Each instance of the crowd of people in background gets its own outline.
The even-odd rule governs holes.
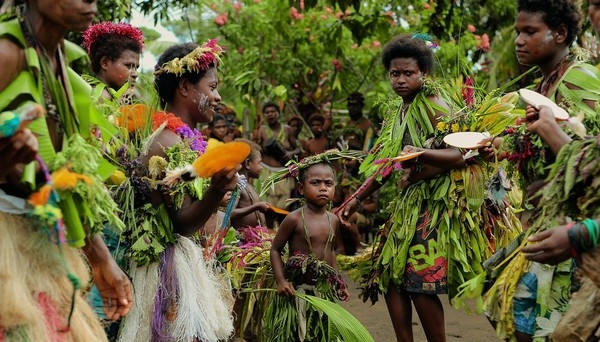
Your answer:
[[[202,44],[178,43],[163,51],[153,72],[153,90],[141,91],[135,81],[143,47],[143,32],[127,23],[92,23],[96,10],[95,0],[31,0],[3,3],[0,27],[0,119],[0,298],[0,341],[327,341],[344,337],[332,316],[323,321],[323,309],[309,299],[315,296],[334,303],[349,300],[348,289],[338,268],[354,271],[365,301],[384,297],[398,341],[413,341],[413,305],[429,342],[446,340],[444,310],[439,294],[448,294],[454,304],[475,298],[501,339],[513,341],[593,341],[599,336],[600,321],[598,317],[600,218],[598,187],[600,71],[572,46],[581,30],[583,14],[577,0],[517,0],[515,51],[520,64],[540,70],[534,90],[567,110],[572,118],[559,123],[551,106],[524,105],[518,123],[513,114],[516,103],[508,93],[493,103],[510,108],[491,117],[481,116],[451,97],[451,89],[434,78],[435,57],[428,36],[401,33],[383,47],[380,57],[395,97],[377,109],[377,116],[368,117],[365,95],[357,90],[345,96],[345,109],[293,114],[279,103],[264,98],[256,127],[245,127],[219,93],[219,62],[224,49],[213,38]],[[63,40],[66,32],[83,31],[84,45],[91,63],[91,75],[79,76],[68,64],[83,51]],[[493,127],[497,131],[470,149],[446,144],[445,134]],[[589,0],[588,16],[600,36],[600,1]],[[511,195],[520,190],[524,194],[517,203]],[[144,94],[154,93],[156,104]]]

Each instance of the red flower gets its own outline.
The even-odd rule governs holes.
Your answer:
[[[463,84],[462,91],[462,95],[466,105],[470,107],[474,105],[475,100],[474,99],[474,83],[473,78],[469,76],[465,80]]]
[[[484,51],[484,52],[488,52],[490,48],[490,40],[488,35],[484,33],[481,37],[481,41],[478,47],[480,49]]]
[[[227,23],[228,19],[228,14],[226,13],[224,13],[217,16],[214,21],[217,25],[218,26],[223,26]]]
[[[341,62],[337,59],[333,59],[331,62],[331,63],[335,68],[338,72],[342,70],[343,66]]]
[[[304,14],[299,13],[297,9],[295,7],[291,7],[290,10],[290,16],[295,20],[300,20],[304,18]]]
[[[175,131],[179,128],[185,125],[181,119],[172,113],[167,113],[159,111],[154,114],[153,121],[153,130],[158,129],[162,124],[166,122],[166,127],[171,130]]]
[[[121,23],[103,22],[90,26],[83,34],[83,44],[89,53],[93,49],[96,42],[107,38],[104,37],[115,35],[131,39],[137,42],[141,49],[143,46],[143,34],[141,30],[126,23]]]

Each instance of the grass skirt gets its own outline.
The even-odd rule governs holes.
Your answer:
[[[580,268],[583,275],[582,284],[579,290],[573,294],[569,303],[569,308],[562,318],[552,335],[553,341],[575,341],[579,342],[600,340],[600,249],[597,248],[590,252],[582,254]]]
[[[135,303],[133,309],[123,320],[118,341],[124,342],[139,341],[199,341],[214,342],[227,339],[233,333],[233,320],[232,316],[233,300],[229,284],[204,260],[201,247],[185,237],[178,237],[175,245],[169,247],[161,256],[161,261],[144,266],[138,266],[132,262],[130,274],[132,278],[135,294]]]
[[[71,307],[74,288],[68,277],[68,270],[77,276],[82,284],[89,282],[89,270],[80,251],[68,246],[62,246],[64,257],[60,255],[59,247],[51,241],[45,232],[34,227],[31,220],[23,217],[0,212],[0,294],[1,302],[0,309],[0,341],[84,341],[89,342],[106,341],[105,334],[96,315],[78,291],[75,297],[75,303],[70,327],[67,331],[67,321]]]

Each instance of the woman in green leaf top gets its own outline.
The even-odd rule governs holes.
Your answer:
[[[31,192],[31,186],[42,187],[36,181],[36,164],[23,165],[32,158],[26,158],[15,164],[4,164],[0,188],[0,279],[0,296],[2,300],[0,307],[0,340],[11,341],[17,340],[42,341],[54,340],[77,341],[106,341],[104,333],[96,317],[77,290],[86,284],[89,272],[79,250],[58,242],[53,227],[45,226],[49,222],[34,219],[35,213],[25,200]],[[68,30],[84,30],[91,22],[97,10],[95,1],[71,0],[28,0],[21,6],[13,6],[6,1],[2,8],[7,10],[0,25],[0,63],[4,70],[0,75],[0,111],[12,111],[32,102],[44,106],[48,115],[32,122],[30,128],[36,135],[39,144],[38,157],[53,171],[64,151],[71,147],[72,137],[90,137],[89,95],[91,89],[67,66],[64,36]],[[111,257],[100,236],[92,234],[99,228],[89,226],[90,234],[82,241],[71,241],[72,236],[65,236],[68,241],[86,245],[82,248],[90,263],[94,280],[103,298],[105,311],[109,319],[117,319],[128,312],[133,303],[130,282]],[[67,227],[72,223],[85,224],[85,218],[72,211]],[[84,143],[74,147],[92,155],[98,150]],[[117,217],[109,207],[104,218]],[[67,212],[61,207],[63,219],[67,220]],[[31,184],[24,184],[23,179]]]
[[[572,258],[576,259],[582,276],[579,280],[580,286],[579,290],[571,296],[567,310],[552,333],[553,340],[557,341],[578,340],[584,341],[592,340],[600,327],[600,318],[597,314],[597,304],[600,300],[600,279],[598,275],[600,260],[600,250],[598,246],[600,242],[600,224],[596,218],[600,217],[598,178],[600,174],[598,136],[590,136],[581,140],[574,140],[566,134],[556,121],[551,108],[542,106],[539,112],[532,107],[528,108],[527,123],[528,129],[541,137],[557,157],[557,161],[552,165],[549,184],[543,189],[540,204],[542,214],[531,227],[527,243],[521,250],[524,257],[529,260],[551,265],[559,264]],[[577,221],[564,224],[565,215]]]
[[[451,210],[451,206],[459,208],[467,202],[463,194],[455,190],[458,179],[462,179],[460,171],[466,164],[461,151],[455,148],[446,148],[433,141],[436,125],[452,112],[440,93],[428,78],[433,68],[433,53],[429,43],[419,35],[400,35],[389,42],[383,50],[382,58],[384,66],[389,73],[391,87],[402,98],[401,106],[386,117],[382,132],[374,147],[361,166],[361,172],[370,177],[380,170],[377,160],[398,156],[402,152],[424,152],[416,159],[403,162],[397,198],[388,208],[391,216],[378,249],[373,258],[374,266],[363,285],[363,298],[376,299],[379,291],[383,292],[398,341],[413,341],[411,301],[416,308],[429,341],[445,341],[444,312],[438,294],[450,292],[451,296],[464,280],[474,276],[480,271],[477,267],[482,255],[489,254],[488,242],[481,233],[479,206],[461,220],[458,211]],[[373,193],[392,177],[389,170],[383,172],[375,181],[357,191],[355,200],[349,202],[341,219],[347,218],[357,206],[358,202]],[[454,249],[449,240],[458,240],[458,234],[464,235],[460,238],[471,245],[463,247],[459,242]],[[467,258],[467,253],[472,254],[472,260]]]
[[[534,89],[567,110],[571,117],[565,128],[569,135],[576,136],[571,129],[573,121],[582,121],[588,134],[597,134],[600,127],[600,118],[595,111],[600,97],[600,73],[596,67],[583,62],[571,45],[581,30],[582,15],[580,2],[575,0],[554,0],[550,1],[528,0],[519,0],[515,29],[517,33],[515,45],[518,60],[522,65],[537,66],[543,76]],[[513,255],[504,272],[486,294],[485,308],[490,319],[494,321],[500,337],[522,341],[545,341],[552,330],[551,326],[566,308],[570,291],[572,262],[568,260],[552,267],[535,262],[527,263],[519,256]],[[539,136],[528,131],[525,123],[507,128],[505,137],[495,139],[494,143],[500,151],[499,157],[508,159],[509,171],[514,171],[518,177],[522,188],[530,198],[547,183],[548,167],[555,161],[555,156]],[[539,215],[545,208],[532,201],[527,202],[532,217]]]

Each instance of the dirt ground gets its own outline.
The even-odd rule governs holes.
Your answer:
[[[446,324],[446,334],[448,342],[454,341],[467,342],[491,342],[500,341],[495,336],[494,330],[483,315],[468,314],[463,310],[458,310],[451,307],[447,296],[443,295],[441,299],[444,305]],[[358,294],[357,284],[347,277],[346,278],[351,296],[349,302],[341,304],[351,313],[364,325],[371,334],[375,341],[380,342],[395,342],[396,340],[389,316],[383,298],[372,306],[368,303],[363,303]],[[413,330],[415,342],[427,342],[426,338],[416,313],[413,308]]]

